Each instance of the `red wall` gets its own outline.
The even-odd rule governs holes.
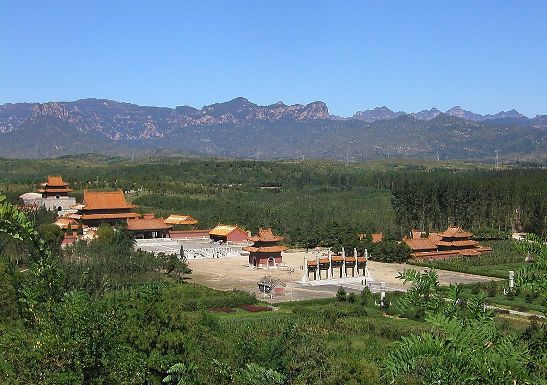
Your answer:
[[[236,242],[240,242],[245,241],[248,239],[248,235],[245,231],[241,230],[237,227],[234,231],[227,236],[227,241]]]
[[[256,253],[258,254],[253,254],[249,255],[249,264],[253,266],[253,261],[256,257],[256,266],[263,265],[263,266],[267,266],[269,257],[270,258],[274,258],[275,260],[276,265],[281,264],[282,262],[282,258],[279,254],[275,255],[263,253]]]

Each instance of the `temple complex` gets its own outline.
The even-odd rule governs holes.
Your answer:
[[[79,211],[82,224],[89,226],[97,226],[103,223],[107,223],[113,225],[132,219],[140,217],[138,213],[130,212],[135,206],[128,203],[125,198],[123,191],[119,190],[107,192],[95,192],[84,190],[83,199],[83,204]]]
[[[249,266],[260,267],[274,267],[282,264],[282,251],[286,250],[286,247],[277,244],[285,238],[279,236],[275,236],[272,232],[271,228],[265,228],[267,229],[260,228],[257,235],[249,237],[249,240],[253,242],[252,246],[245,247],[242,249],[249,252]]]
[[[412,238],[405,237],[403,240],[412,250],[411,257],[418,259],[442,259],[461,256],[473,256],[492,251],[490,247],[479,245],[479,242],[472,239],[473,234],[462,229],[456,226],[451,226],[446,231],[439,233],[431,233],[424,237],[424,232],[416,231],[412,231]]]
[[[163,218],[155,218],[153,214],[146,214],[141,218],[131,218],[127,219],[127,231],[136,239],[169,238],[169,232],[172,227],[171,225],[167,224]]]
[[[247,241],[249,236],[247,232],[243,230],[236,225],[227,225],[219,224],[213,229],[209,231],[209,235],[211,240],[218,242],[242,242]]]

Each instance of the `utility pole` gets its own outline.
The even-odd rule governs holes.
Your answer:
[[[349,144],[348,144],[346,153],[345,164],[346,167],[349,166]]]

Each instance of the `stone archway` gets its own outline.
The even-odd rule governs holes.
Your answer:
[[[275,267],[275,258],[271,257],[270,258],[269,257],[267,261],[267,265],[268,269],[270,267]]]

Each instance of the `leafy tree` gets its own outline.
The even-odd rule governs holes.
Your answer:
[[[494,311],[486,308],[485,304],[486,302],[486,297],[482,292],[467,299],[464,299],[461,295],[463,287],[461,284],[450,284],[449,289],[449,302],[442,312],[445,316],[458,319],[463,322],[470,320],[484,321],[493,319],[494,315]]]
[[[10,269],[8,264],[4,262],[0,259],[0,322],[11,320],[18,318],[17,296],[14,279],[14,272]]]
[[[336,300],[339,302],[345,302],[347,299],[347,293],[345,289],[341,286],[340,286],[336,294]]]
[[[375,245],[374,246],[373,252],[371,255],[371,259],[378,261],[385,262],[394,262],[401,263],[406,262],[410,255],[411,250],[405,243],[392,240],[383,240]]]
[[[540,379],[529,372],[528,367],[532,359],[525,344],[519,343],[515,335],[504,335],[498,330],[493,322],[472,321],[463,325],[459,320],[439,314],[428,318],[427,322],[440,331],[436,333],[413,334],[402,338],[395,350],[390,353],[384,363],[384,377],[390,381],[409,376],[420,384],[475,385],[526,384]]]
[[[61,255],[61,243],[64,237],[64,233],[56,224],[46,223],[42,224],[38,227],[38,232],[46,244],[53,254],[57,255]]]
[[[58,300],[62,296],[61,283],[61,273],[57,259],[53,257],[46,243],[40,236],[34,225],[23,212],[19,211],[16,207],[5,201],[5,197],[0,194],[0,233],[3,233],[17,240],[24,240],[30,242],[37,255],[36,261],[33,262],[26,278],[25,284],[21,290],[21,295],[19,299],[22,303],[28,320],[32,322],[38,321],[38,307],[44,304],[50,306],[52,301]]]
[[[427,312],[435,312],[439,310],[443,304],[443,300],[439,290],[439,284],[437,272],[433,269],[426,270],[422,273],[412,269],[405,269],[397,278],[402,279],[406,283],[411,281],[412,285],[407,291],[399,300],[396,306],[406,315],[411,318],[422,319],[425,317]]]
[[[282,385],[284,382],[284,376],[280,373],[272,369],[265,368],[254,363],[250,363],[242,370],[235,376],[235,384],[240,385],[256,385],[261,384]]]
[[[517,271],[515,278],[515,282],[517,286],[529,289],[541,297],[544,302],[547,302],[547,246],[542,239],[534,234],[529,234],[524,241],[519,242],[519,246],[521,250],[535,257],[532,263],[529,264]]]
[[[197,368],[194,364],[178,363],[171,366],[167,371],[167,375],[163,378],[162,382],[171,385],[193,385],[198,383],[196,379],[196,374]]]

